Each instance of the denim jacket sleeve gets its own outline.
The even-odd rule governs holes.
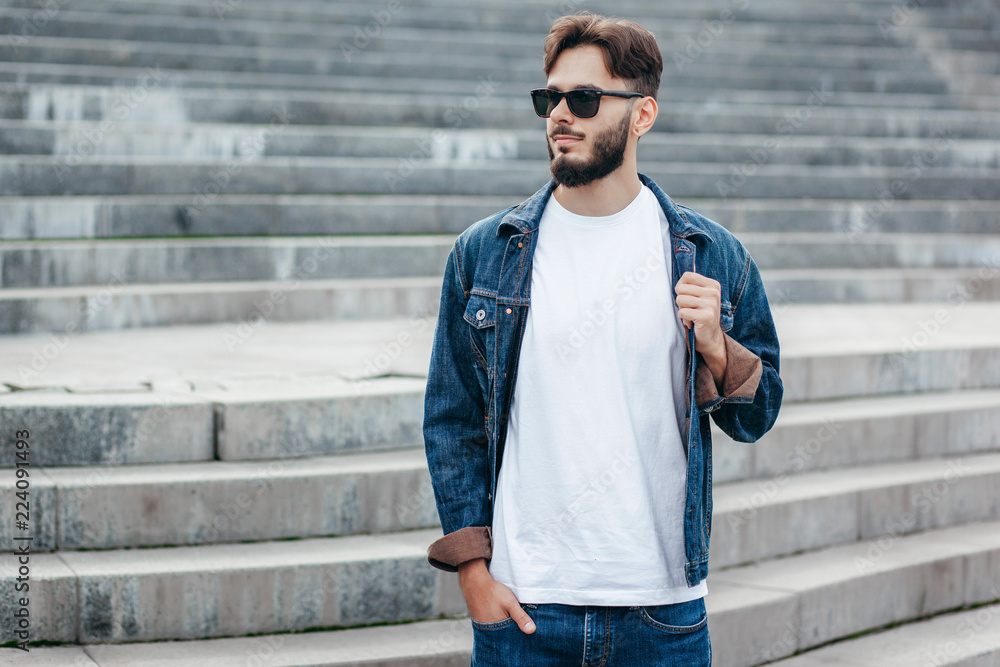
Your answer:
[[[462,264],[459,238],[450,252],[445,269],[437,323],[433,341],[424,402],[423,433],[426,456],[436,503],[444,535],[429,546],[427,559],[432,566],[447,571],[456,571],[460,563],[480,557],[490,558],[492,551],[490,508],[487,500],[489,484],[488,441],[484,413],[484,397],[475,369],[469,327],[462,317],[470,294]]]
[[[741,278],[737,283],[738,292],[732,299],[732,327],[724,333],[727,356],[727,364],[720,391],[707,365],[699,353],[696,371],[696,402],[700,412],[709,411],[718,426],[733,440],[741,442],[755,442],[771,428],[776,419],[783,397],[783,385],[779,375],[779,345],[769,305],[758,268],[749,253],[742,249],[744,268]]]

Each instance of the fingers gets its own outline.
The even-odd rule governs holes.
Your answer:
[[[697,297],[721,298],[721,290],[717,287],[713,285],[700,285],[692,283],[686,283],[678,282],[675,286],[675,293],[679,295],[685,294]]]
[[[529,616],[518,603],[515,602],[508,610],[510,615],[518,625],[522,632],[529,634],[535,632],[536,626]]]
[[[675,292],[679,294],[683,293],[698,296],[711,296],[715,294],[721,295],[721,284],[717,281],[706,276],[691,272],[684,272],[675,285]]]
[[[680,294],[674,299],[679,308],[708,308],[717,307],[718,302],[711,299],[707,299],[702,296],[685,294]]]
[[[714,287],[721,288],[720,283],[716,280],[698,273],[690,271],[685,271],[679,278],[678,283],[683,283],[703,286],[708,287]]]

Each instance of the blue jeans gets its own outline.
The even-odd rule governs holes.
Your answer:
[[[704,597],[685,602],[652,606],[583,606],[552,603],[520,604],[536,624],[536,631],[526,635],[510,617],[494,623],[481,623],[471,619],[473,630],[472,667],[711,667],[711,648]]]

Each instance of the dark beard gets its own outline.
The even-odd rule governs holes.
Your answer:
[[[553,150],[551,140],[547,138],[546,142],[550,159],[550,170],[556,183],[570,188],[584,186],[609,175],[623,164],[628,139],[632,105],[630,105],[617,127],[610,128],[596,138],[593,148],[593,155],[588,161],[581,163],[577,160],[567,159],[567,155],[562,153],[557,160]]]

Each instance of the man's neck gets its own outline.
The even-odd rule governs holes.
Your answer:
[[[642,184],[635,169],[627,170],[623,167],[608,176],[585,186],[570,188],[560,184],[553,191],[553,195],[564,208],[577,215],[590,216],[608,216],[620,211],[630,204],[640,192]]]

